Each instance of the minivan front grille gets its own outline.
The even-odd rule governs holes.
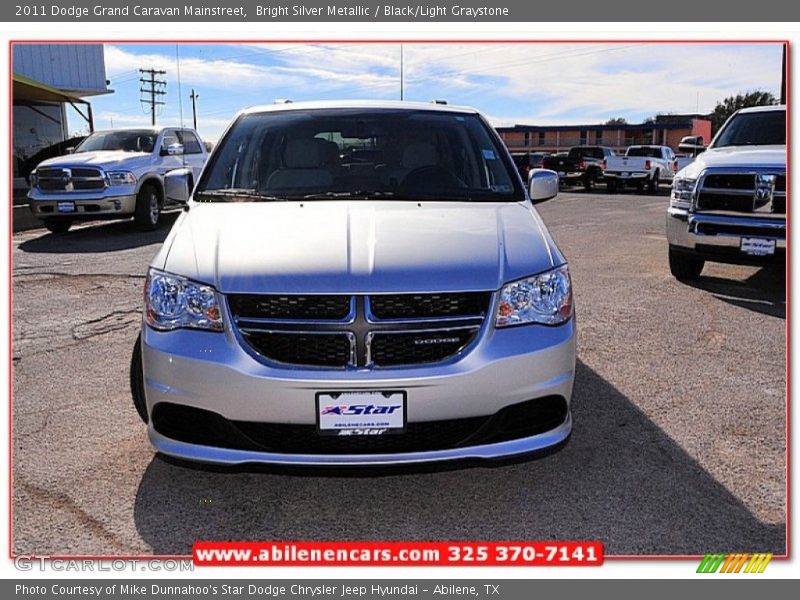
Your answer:
[[[754,170],[743,173],[728,170],[716,171],[710,169],[700,179],[697,190],[696,209],[700,211],[734,213],[745,213],[759,215],[786,215],[786,177],[784,172],[767,169]]]
[[[227,298],[234,325],[244,346],[258,358],[269,364],[325,368],[366,368],[399,367],[436,363],[457,358],[466,352],[477,337],[491,304],[491,292],[439,294],[402,294],[361,296],[339,295],[299,295],[231,294]]]

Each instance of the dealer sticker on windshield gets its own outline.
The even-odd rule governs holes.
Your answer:
[[[349,392],[319,392],[316,397],[318,430],[320,434],[341,436],[350,435],[380,435],[404,432],[406,422],[406,393],[402,391],[353,391]]]
[[[749,255],[760,256],[775,255],[776,242],[774,239],[754,238],[745,237],[741,238],[740,247],[741,251]]]

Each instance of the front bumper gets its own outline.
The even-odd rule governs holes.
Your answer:
[[[740,216],[695,213],[686,210],[669,207],[666,217],[666,232],[669,245],[676,250],[714,261],[748,264],[760,264],[784,260],[786,251],[786,218],[755,218],[744,215]],[[761,257],[744,254],[740,250],[742,237],[753,237],[775,240],[776,254]]]
[[[127,216],[135,213],[136,193],[123,193],[111,196],[99,194],[66,194],[58,195],[28,194],[32,214],[41,219],[57,218],[86,219],[107,218],[117,216]],[[73,203],[75,210],[66,212],[59,210],[60,203]]]
[[[575,320],[553,328],[535,325],[496,330],[486,325],[473,349],[457,361],[427,366],[349,370],[327,370],[300,368],[276,368],[260,362],[244,350],[231,330],[217,333],[183,330],[162,333],[143,326],[142,351],[146,404],[149,415],[157,403],[169,403],[212,411],[231,421],[301,425],[316,424],[316,392],[398,389],[407,392],[407,416],[408,424],[490,416],[508,406],[540,398],[558,396],[570,401],[575,371]],[[418,452],[341,454],[275,453],[189,443],[170,438],[155,429],[151,418],[149,429],[150,442],[162,453],[180,458],[217,464],[274,463],[305,465],[356,465],[413,463],[465,459],[491,459],[530,453],[556,445],[570,437],[571,419],[568,409],[564,421],[553,429],[530,436],[496,443]]]

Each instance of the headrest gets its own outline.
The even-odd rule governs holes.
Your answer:
[[[315,139],[296,139],[287,141],[284,151],[283,157],[284,167],[292,169],[318,169],[323,165],[324,159],[324,144],[319,144],[323,140]]]
[[[415,169],[421,167],[434,165],[438,164],[436,148],[432,144],[425,142],[416,142],[408,145],[404,148],[402,165],[408,169]]]

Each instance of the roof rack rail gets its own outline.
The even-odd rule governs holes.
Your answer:
[[[294,102],[290,99],[274,99],[273,102],[273,104],[288,104]]]
[[[447,100],[443,99],[433,99],[431,102],[431,103],[439,105],[446,105],[448,104]]]

